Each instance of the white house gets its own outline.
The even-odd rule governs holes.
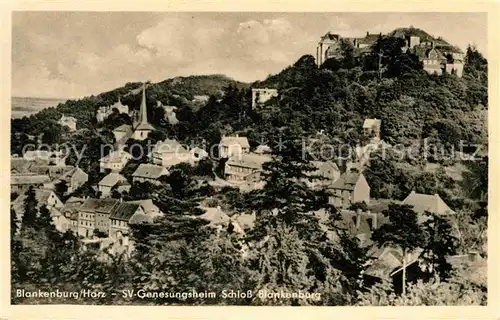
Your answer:
[[[100,159],[100,166],[101,172],[104,172],[108,169],[114,171],[121,171],[132,157],[130,154],[122,150],[118,150],[116,151],[112,151],[111,153],[104,157]]]
[[[191,152],[185,149],[178,141],[170,139],[166,139],[165,141],[159,141],[154,147],[150,155],[151,161],[154,164],[162,166],[167,168],[177,164],[185,162],[190,164],[192,156]]]
[[[76,126],[77,122],[76,118],[69,116],[65,116],[64,113],[58,122],[61,126],[69,127],[70,131],[76,131]]]
[[[100,191],[102,195],[102,197],[106,197],[110,195],[111,193],[112,188],[116,186],[118,183],[122,183],[127,182],[127,179],[123,176],[118,173],[114,172],[111,172],[102,179],[98,184],[98,191]]]
[[[219,144],[219,158],[228,158],[236,156],[237,157],[241,157],[242,154],[250,152],[250,146],[247,137],[241,137],[237,134],[233,136],[222,136],[221,140]]]

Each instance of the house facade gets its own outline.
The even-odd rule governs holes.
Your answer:
[[[243,154],[249,153],[250,147],[247,137],[241,137],[237,134],[233,136],[223,136],[219,144],[219,158],[228,158],[236,156],[239,157]]]
[[[254,88],[252,90],[252,109],[254,109],[274,97],[278,97],[278,91],[277,89],[265,88],[260,89]]]
[[[353,203],[362,202],[369,204],[370,198],[370,188],[363,174],[356,170],[353,170],[342,175],[329,188],[331,194],[329,202],[338,208],[349,208]]]
[[[130,230],[129,223],[130,219],[136,214],[144,214],[144,211],[140,205],[136,203],[130,203],[122,202],[113,210],[109,216],[109,236],[116,239],[129,234]]]
[[[101,173],[106,172],[106,170],[110,170],[116,172],[121,171],[132,157],[130,154],[122,150],[113,151],[106,156],[100,159],[100,165]]]
[[[178,141],[170,139],[166,139],[165,141],[159,141],[154,147],[150,155],[151,162],[156,165],[162,166],[166,168],[170,167],[177,164],[187,162],[187,163],[191,162],[192,155],[191,155],[190,151],[186,150]]]
[[[81,168],[77,167],[71,170],[63,175],[58,179],[61,182],[65,181],[67,188],[68,186],[67,194],[71,194],[72,193],[83,185],[88,181],[88,174],[84,172]]]
[[[260,181],[260,173],[263,169],[263,164],[271,160],[271,156],[267,155],[251,153],[244,153],[240,157],[236,156],[229,158],[225,164],[225,172],[224,172],[226,180],[230,182],[240,183],[243,182],[252,182],[252,183]]]
[[[106,197],[110,195],[111,194],[111,190],[120,183],[126,182],[128,183],[126,178],[120,174],[115,172],[111,172],[102,179],[98,184],[98,191],[100,191],[102,195],[102,197]]]
[[[78,209],[78,235],[85,237],[90,237],[94,234],[94,230],[99,230],[103,232],[109,233],[109,217],[115,207],[121,203],[115,199],[99,199],[87,198]]]

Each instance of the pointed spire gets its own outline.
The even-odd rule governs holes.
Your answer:
[[[148,123],[147,116],[146,102],[145,87],[145,83],[143,83],[142,98],[140,109],[139,119],[139,123],[144,124]]]

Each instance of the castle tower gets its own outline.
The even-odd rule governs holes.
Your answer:
[[[147,110],[145,90],[145,84],[143,84],[142,93],[142,97],[140,109],[138,116],[138,120],[136,123],[134,130],[134,140],[145,140],[150,132],[154,130],[154,127],[148,122],[147,115]]]

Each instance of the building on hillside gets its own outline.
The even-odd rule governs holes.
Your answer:
[[[110,170],[116,172],[118,172],[122,170],[128,162],[132,159],[132,155],[122,150],[113,151],[106,156],[100,159],[100,169],[101,173],[106,172],[106,170]]]
[[[425,212],[429,212],[437,214],[441,216],[451,215],[455,213],[441,198],[438,194],[431,195],[425,194],[421,194],[411,191],[411,193],[403,200],[403,204],[412,206],[414,211],[419,214],[419,221],[421,222],[425,221],[426,218],[424,214]]]
[[[170,139],[166,139],[165,141],[159,141],[154,147],[150,155],[151,163],[162,166],[168,168],[174,165],[185,162],[188,163],[191,161],[191,153],[182,146],[178,141]]]
[[[208,152],[201,148],[197,147],[194,147],[189,150],[189,151],[191,155],[191,162],[192,164],[196,163],[201,160],[204,159],[208,158],[209,156]]]
[[[51,181],[50,177],[47,175],[25,174],[16,174],[11,176],[11,193],[24,194],[31,186],[35,188],[39,188],[43,186]]]
[[[277,97],[278,97],[278,91],[277,89],[265,88],[258,89],[253,87],[252,92],[252,109],[254,109],[259,106],[263,104],[272,98]]]
[[[204,211],[206,212],[198,217],[208,221],[209,221],[209,225],[210,225],[216,228],[220,231],[220,230],[227,229],[231,220],[231,218],[222,210],[220,206],[216,207],[201,207],[201,209],[206,210]]]
[[[113,130],[114,138],[115,136],[116,146],[121,146],[125,144],[129,138],[130,139],[133,135],[133,130],[132,126],[124,124],[123,124]],[[119,149],[118,147],[116,148]]]
[[[48,175],[51,180],[56,180],[63,176],[64,175],[74,169],[74,166],[68,165],[57,166],[51,165],[32,165],[29,170],[30,173],[35,174],[44,175]]]
[[[330,203],[339,208],[349,208],[353,203],[364,202],[369,205],[370,197],[370,188],[363,174],[356,170],[352,170],[340,176],[329,188],[332,194],[330,197]]]
[[[112,189],[119,183],[127,182],[128,183],[126,178],[120,174],[115,172],[111,172],[102,179],[98,184],[98,189],[101,193],[102,197],[106,197],[110,196]]]
[[[11,174],[23,174],[31,172],[33,166],[37,165],[32,161],[28,160],[23,157],[11,157],[10,166],[11,170],[10,171]]]
[[[140,164],[139,166],[132,175],[134,183],[139,182],[148,182],[155,185],[160,185],[161,183],[159,179],[163,176],[167,176],[169,174],[168,170],[164,167],[159,165],[149,164]]]
[[[118,206],[112,210],[109,216],[109,236],[114,239],[122,239],[123,236],[127,236],[130,232],[129,222],[134,215],[145,214],[143,209],[139,204],[123,202],[118,204]]]
[[[179,109],[175,106],[166,106],[161,103],[162,102],[157,100],[157,106],[158,108],[162,108],[164,111],[164,119],[168,121],[170,123],[168,124],[174,125],[178,123],[179,121],[176,116],[176,111]]]
[[[318,187],[331,185],[334,182],[339,179],[341,174],[337,164],[333,162],[328,160],[329,161],[311,161],[312,165],[317,169],[307,174],[312,177],[305,182],[311,187]]]
[[[363,124],[363,132],[364,134],[368,139],[369,137],[372,142],[376,142],[380,141],[381,120],[379,119],[374,118],[372,119],[365,119],[364,123]]]
[[[364,273],[365,282],[368,287],[373,284],[383,280],[391,282],[394,286],[394,290],[396,293],[400,293],[402,289],[403,254],[401,249],[399,248],[387,246],[388,247],[379,248],[375,247],[367,253],[369,257],[368,265]],[[406,281],[411,282],[415,281],[422,276],[421,268],[420,266],[422,262],[421,255],[423,250],[418,248],[407,255],[405,260],[406,270]]]
[[[372,47],[375,45],[379,38],[381,38],[382,34],[381,33],[377,34],[371,34],[367,31],[366,35],[364,37],[356,38],[345,38],[353,45],[354,51],[355,49],[355,54],[360,54],[367,53],[371,52]]]
[[[140,109],[137,121],[134,124],[133,128],[134,132],[133,137],[136,140],[140,140],[140,141],[144,140],[148,137],[149,133],[156,129],[148,122],[147,113],[146,97],[145,90],[145,84],[143,84],[142,91],[142,97]]]
[[[193,98],[192,102],[198,104],[204,104],[208,102],[210,97],[207,95],[194,95]]]
[[[48,165],[51,154],[51,152],[44,150],[34,150],[30,151],[26,151],[23,155],[23,158],[29,161],[39,161],[38,164],[44,164]]]
[[[98,122],[102,122],[114,112],[115,109],[118,113],[130,114],[129,113],[129,107],[126,105],[122,104],[121,99],[119,96],[117,102],[110,106],[103,106],[99,107],[97,111],[96,118]]]
[[[78,209],[78,233],[79,235],[87,238],[93,236],[95,229],[109,234],[110,228],[110,215],[113,211],[113,209],[119,205],[121,201],[114,199],[99,199],[87,198]]]
[[[68,194],[72,193],[83,185],[88,181],[88,174],[84,172],[81,168],[77,167],[75,168],[74,168],[68,172],[59,177],[58,182],[65,182],[68,188],[66,193]]]
[[[44,189],[35,189],[35,198],[37,201],[37,210],[44,206],[49,210],[52,218],[53,223],[57,230],[64,232],[68,229],[67,223],[64,218],[61,218],[60,210],[63,208],[64,204],[57,196],[53,191]],[[20,223],[24,214],[24,203],[27,197],[27,194],[21,194],[12,202],[12,207],[16,213],[17,219]]]
[[[341,39],[340,35],[329,32],[322,36],[317,46],[316,55],[316,61],[318,68],[328,59],[332,57],[336,57],[336,48],[338,47],[340,39]]]
[[[129,201],[127,202],[132,203],[139,204],[142,208],[145,214],[153,218],[159,217],[159,216],[163,215],[163,212],[153,203],[152,199],[145,199],[141,200]]]
[[[259,154],[270,154],[272,153],[272,149],[267,145],[262,144],[258,146],[257,147],[254,152],[254,153]]]
[[[221,140],[219,143],[219,157],[221,158],[240,157],[242,154],[249,153],[250,147],[247,137],[240,137],[237,133],[233,136],[222,136]]]
[[[252,183],[260,182],[260,174],[263,169],[263,164],[266,162],[271,161],[271,156],[252,153],[246,153],[239,156],[234,156],[228,159],[225,164],[225,168],[224,172],[226,180],[230,182],[239,183],[243,182]]]
[[[63,216],[65,217],[68,222],[68,229],[76,234],[78,234],[78,210],[85,200],[84,198],[72,197],[70,197],[65,203],[63,207],[60,211]]]
[[[70,131],[76,131],[77,127],[77,122],[76,118],[69,116],[65,116],[63,113],[62,116],[57,123],[61,125],[61,126],[69,128]]]

